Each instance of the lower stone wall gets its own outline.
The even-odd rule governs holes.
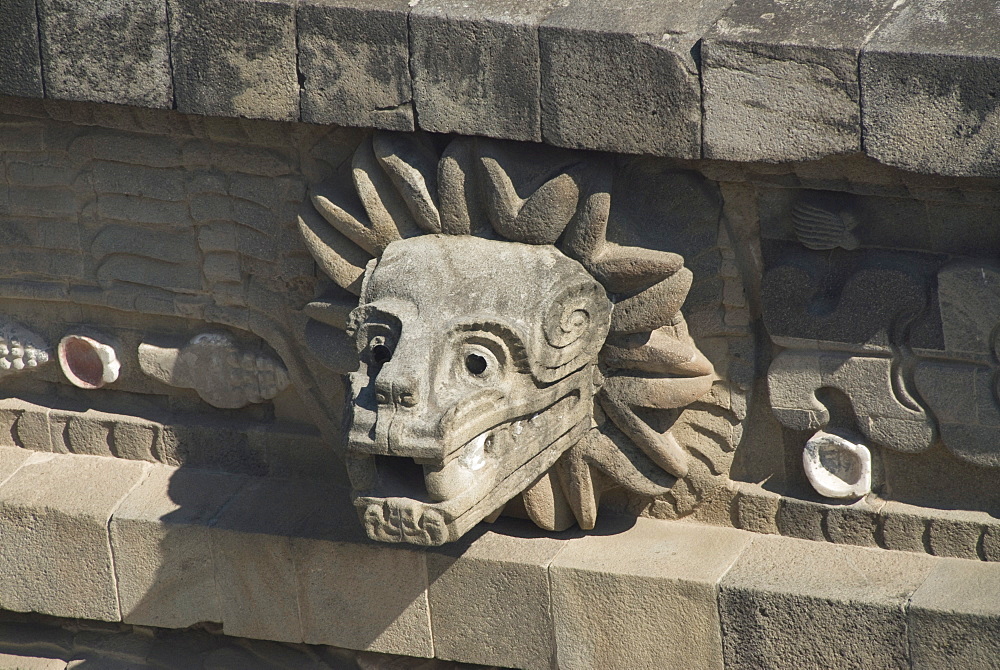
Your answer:
[[[217,625],[205,624],[181,630],[175,630],[49,617],[0,611],[0,670],[368,670],[498,670],[491,667],[344,649],[326,646],[281,643],[224,636]]]

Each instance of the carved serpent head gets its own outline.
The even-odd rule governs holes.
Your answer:
[[[353,296],[333,291],[306,309],[315,319],[342,327],[357,345],[358,369],[348,374],[350,391],[345,414],[345,456],[359,514],[372,539],[433,545],[456,539],[520,494],[528,515],[544,528],[593,527],[600,493],[608,483],[621,483],[648,495],[667,490],[670,483],[649,473],[659,467],[672,478],[685,476],[687,455],[668,431],[655,430],[639,412],[683,407],[707,392],[715,378],[713,368],[689,338],[680,309],[692,281],[680,255],[617,245],[605,240],[610,201],[609,172],[571,152],[554,151],[540,159],[521,146],[471,139],[455,140],[439,151],[425,135],[377,133],[357,150],[353,166],[354,193],[318,189],[298,222],[306,243],[324,273]]]

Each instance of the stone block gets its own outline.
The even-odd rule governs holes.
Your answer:
[[[929,670],[941,668],[994,668],[1000,655],[1000,565],[952,559],[938,561],[925,581],[912,596],[908,609],[909,639],[914,670]]]
[[[781,502],[781,497],[775,494],[759,490],[752,489],[747,486],[741,488],[736,498],[735,504],[736,524],[739,528],[757,533],[776,534],[780,532],[777,526],[776,520]]]
[[[202,621],[221,622],[220,607],[216,591],[209,522],[246,481],[243,477],[192,470],[178,469],[158,465],[152,467],[149,475],[142,484],[132,491],[111,518],[110,532],[122,619],[125,623],[172,628],[184,628]]]
[[[380,128],[404,131],[414,131],[414,123],[409,59],[408,0],[303,0],[297,8],[297,22],[299,57],[298,68],[302,77],[301,116],[304,122]]]
[[[427,591],[427,572],[424,552],[403,546],[394,547],[361,538],[361,529],[345,489],[339,491],[335,499],[324,501],[327,506],[337,505],[345,515],[336,515],[337,521],[324,524],[325,528],[317,537],[296,537],[291,540],[297,576],[299,604],[304,642],[378,652],[424,657],[434,656]]]
[[[551,564],[550,569],[558,668],[723,668],[717,601],[719,581],[751,543],[753,535],[741,531],[650,520],[639,518],[630,530],[606,535],[596,534],[571,541]],[[675,636],[669,631],[684,631]]]
[[[892,550],[916,552],[918,553],[929,552],[929,547],[926,543],[928,530],[928,522],[923,514],[922,509],[894,502],[889,502],[879,511],[880,521],[881,544],[886,548]]]
[[[5,585],[0,591],[0,607],[7,610],[37,612],[56,616],[113,621],[120,619],[108,533],[108,524],[112,514],[129,492],[145,475],[148,465],[132,461],[88,456],[34,454],[0,488],[0,534],[5,539],[0,545],[0,571]]]
[[[168,109],[174,105],[168,39],[166,0],[134,0],[126,3],[107,0],[83,3],[72,0],[37,0],[41,40],[42,65],[46,95],[52,98],[121,104]]]
[[[821,504],[792,498],[783,498],[779,504],[776,525],[780,534],[785,536],[824,542],[826,538],[823,528],[827,507]]]
[[[870,548],[825,544],[768,536],[758,536],[721,582],[719,599],[726,668],[870,668],[909,668],[906,621],[903,605],[931,571],[935,558]]]
[[[843,544],[849,544],[861,546],[877,546],[878,514],[863,502],[848,506],[833,506],[828,509],[825,516],[827,534],[832,542]]]
[[[987,0],[973,0],[959,3],[906,3],[893,18],[881,25],[861,54],[860,70],[865,152],[880,162],[908,170],[946,175],[1000,176],[1000,164],[996,152],[996,138],[1000,128],[1000,24],[996,20],[996,6]]]
[[[0,13],[0,94],[14,96],[41,98],[44,94],[39,46],[37,15],[34,0],[9,0],[4,2],[3,9]]]
[[[673,3],[668,13],[660,2],[644,0],[626,5],[610,0],[567,3],[551,13],[540,26],[542,134],[546,142],[560,146],[692,158],[701,157],[701,85],[692,49],[700,37],[732,0],[685,1]]]
[[[411,65],[414,99],[420,128],[435,132],[449,132],[530,141],[541,141],[540,106],[540,66],[538,26],[555,4],[555,0],[498,0],[488,3],[471,3],[464,0],[427,0],[415,5],[410,14]]]
[[[929,523],[929,543],[931,551],[934,555],[938,556],[973,559],[978,559],[978,548],[984,529],[983,525],[975,517],[980,515],[976,513],[968,513],[969,519],[963,518],[961,513],[957,513],[954,517],[932,518]]]
[[[25,449],[14,447],[0,447],[0,485],[12,476],[31,455],[34,452]]]
[[[169,0],[172,62],[177,109],[185,113],[292,121],[299,119],[299,92],[296,62],[295,3],[291,0]]]
[[[844,4],[832,12],[825,0],[737,0],[706,36],[702,46],[705,117],[705,157],[736,161],[795,161],[815,159],[831,154],[852,153],[861,151],[861,120],[858,77],[858,55],[869,34],[890,11],[894,0]]]
[[[552,608],[549,591],[549,564],[566,542],[540,533],[536,536],[524,536],[524,522],[502,518],[483,533],[470,532],[470,537],[427,554],[428,578],[435,656],[443,659],[519,668],[552,668],[554,646]],[[490,631],[488,636],[469,635],[469,631]]]

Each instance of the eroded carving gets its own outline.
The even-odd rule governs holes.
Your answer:
[[[314,324],[344,328],[355,340],[361,368],[351,373],[346,457],[359,513],[372,539],[431,545],[453,540],[521,493],[528,515],[543,528],[594,527],[600,494],[611,481],[644,495],[661,495],[688,472],[688,454],[671,433],[668,415],[660,413],[654,427],[649,412],[684,408],[708,392],[716,378],[713,367],[695,346],[680,310],[693,280],[678,254],[613,244],[605,237],[610,207],[610,170],[570,152],[545,153],[487,140],[457,139],[439,152],[425,136],[377,133],[354,154],[354,195],[318,189],[298,222],[307,245],[323,272],[356,299],[334,289],[305,309]],[[335,342],[307,332],[305,342]]]
[[[105,336],[94,334],[68,334],[61,339],[58,346],[58,357],[61,369],[68,380],[75,386],[85,389],[98,389],[117,380],[122,368],[113,342]]]
[[[863,444],[852,441],[843,436],[818,430],[806,443],[803,453],[803,466],[810,483],[819,494],[830,498],[845,499],[860,498],[871,492],[872,468],[870,450]]]
[[[282,362],[270,354],[240,347],[228,333],[199,333],[181,347],[163,347],[148,343],[139,344],[139,364],[145,374],[171,386],[194,389],[205,402],[220,408],[238,408],[272,399],[289,385],[289,376]]]
[[[0,322],[0,378],[8,375],[35,368],[48,362],[50,358],[48,346],[42,338],[18,323],[3,318]]]

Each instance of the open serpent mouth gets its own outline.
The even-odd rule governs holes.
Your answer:
[[[543,411],[500,424],[480,433],[442,461],[378,455],[371,457],[378,472],[378,487],[355,496],[355,503],[369,536],[374,540],[431,545],[442,544],[459,531],[453,526],[460,520],[463,527],[473,525],[497,510],[510,499],[522,491],[549,468],[571,442],[564,438],[589,426],[589,412],[580,417],[578,393],[571,393]]]

